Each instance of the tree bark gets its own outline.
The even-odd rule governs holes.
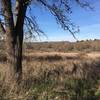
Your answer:
[[[23,45],[23,36],[24,32],[23,34],[24,21],[26,13],[27,7],[28,6],[22,3],[24,2],[19,2],[18,7],[18,13],[16,22],[15,31],[16,35],[17,33],[16,40],[16,44],[14,45],[16,45],[15,49],[16,59],[16,64],[15,62],[16,67],[17,79],[17,81],[21,81],[20,80],[22,76],[22,53],[23,49],[22,51]]]
[[[14,65],[15,61],[15,56],[16,58],[15,51],[15,47],[16,39],[16,35],[14,31],[14,26],[13,17],[11,5],[11,0],[5,1],[7,0],[2,0],[1,3],[2,1],[2,6],[4,14],[5,21],[6,25],[5,24],[6,28],[6,43],[5,41],[6,45],[7,49],[6,48],[7,52],[6,50],[7,58],[7,59],[9,70],[8,74],[9,72],[9,79],[11,80],[15,78],[13,78],[15,75],[14,76],[15,72],[15,63]]]
[[[19,84],[22,76],[22,54],[23,38],[23,33],[24,21],[27,7],[28,6],[24,4],[23,0],[19,0],[18,11],[17,20],[16,18],[16,23],[14,26],[13,12],[12,14],[11,0],[2,0],[2,6],[4,11],[4,15],[6,24],[6,37],[7,57],[8,61],[7,59],[9,70],[9,79],[10,81],[14,81],[15,83]]]

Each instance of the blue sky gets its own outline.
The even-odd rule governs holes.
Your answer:
[[[70,17],[75,24],[80,27],[80,32],[76,34],[76,38],[77,36],[78,40],[93,39],[100,39],[100,0],[88,0],[92,3],[91,4],[94,8],[94,10],[92,11],[88,9],[84,9],[80,7],[76,4],[73,2],[72,6],[72,10],[73,12],[70,16]],[[37,8],[36,6],[35,9],[32,9],[32,13],[35,14],[36,17],[41,29],[44,31],[48,38],[44,37],[41,37],[41,40],[44,41],[75,41],[75,40],[71,34],[67,31],[65,31],[62,29],[60,27],[56,22],[53,16],[44,9],[41,7]]]

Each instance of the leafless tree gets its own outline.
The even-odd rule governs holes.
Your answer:
[[[82,7],[86,7],[90,5],[85,1],[84,2],[80,0],[0,0],[0,30],[2,34],[6,36],[6,40],[7,54],[7,62],[9,63],[10,75],[9,79],[16,81],[18,83],[22,76],[22,56],[23,40],[24,35],[29,33],[32,35],[30,36],[35,36],[35,34],[38,34],[38,36],[41,32],[43,35],[43,32],[39,27],[36,20],[35,21],[35,16],[32,16],[28,14],[25,13],[30,10],[32,6],[30,5],[35,5],[44,7],[47,10],[54,16],[58,24],[62,25],[61,26],[64,30],[68,30],[74,37],[75,38],[74,32],[75,33],[77,32],[75,26],[71,21],[68,16],[68,15],[72,13],[71,8],[72,7],[70,7],[72,3],[71,2],[73,1],[77,3]],[[29,36],[28,34],[27,36]]]

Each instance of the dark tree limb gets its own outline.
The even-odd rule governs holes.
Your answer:
[[[6,32],[6,31],[0,19],[0,30],[4,35]]]

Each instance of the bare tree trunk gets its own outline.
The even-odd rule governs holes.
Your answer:
[[[17,22],[16,20],[15,33],[17,34],[16,39],[16,44],[14,45],[16,45],[15,49],[16,57],[16,64],[15,62],[16,67],[17,79],[17,81],[21,81],[20,80],[22,76],[22,55],[23,41],[23,33],[24,21],[27,7],[27,5],[23,5],[23,3],[21,2],[19,2],[18,9]]]
[[[11,5],[11,0],[5,1],[7,0],[2,0],[1,3],[2,1],[3,12],[4,10],[4,15],[6,26],[6,44],[7,50],[6,48],[7,52],[6,50],[7,56],[7,58],[9,63],[8,64],[9,70],[8,74],[9,72],[9,78],[10,80],[14,79],[15,75],[16,66],[15,65],[15,56],[16,58],[15,51],[16,37],[17,36],[14,31],[14,26],[13,17]]]
[[[20,28],[19,28],[15,30],[13,34],[15,34],[14,38],[13,36],[12,38],[10,34],[12,33],[7,33],[7,38],[6,42],[7,52],[8,65],[9,69],[9,77],[10,81],[12,81],[18,84],[21,82],[22,76],[22,55],[23,41],[23,27],[22,29]]]
[[[22,34],[22,35],[17,35],[15,38],[16,38],[16,41],[12,44],[13,46],[14,47],[10,49],[13,50],[10,52],[14,53],[11,55],[13,55],[11,61],[13,62],[11,63],[10,61],[10,63],[12,67],[12,71],[10,67],[10,73],[12,73],[12,75],[11,76],[14,81],[19,84],[21,80],[22,76],[22,50],[23,42],[23,32],[20,32],[20,34]],[[15,34],[19,34],[17,33],[15,32]],[[9,54],[8,56],[10,56]],[[13,61],[13,59],[14,59],[14,60]]]
[[[7,35],[6,39],[7,55],[9,71],[9,77],[10,81],[14,81],[15,83],[19,84],[22,76],[22,54],[23,38],[23,28],[25,16],[27,7],[28,6],[24,4],[23,1],[24,0],[20,0],[18,7],[18,13],[16,23],[16,25],[14,25],[13,12],[12,14],[11,0],[2,0],[2,4],[4,12],[6,25],[6,37]]]

